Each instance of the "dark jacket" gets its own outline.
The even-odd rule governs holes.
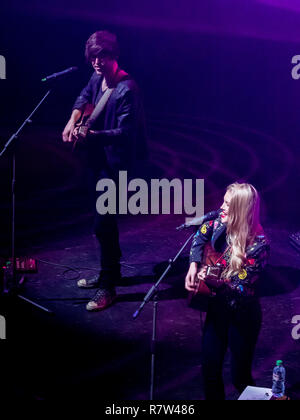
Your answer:
[[[87,140],[93,142],[100,142],[104,149],[108,165],[115,171],[124,170],[133,171],[143,165],[147,158],[147,153],[144,112],[140,92],[138,87],[134,80],[128,76],[128,78],[119,82],[109,99],[104,110],[104,116],[100,116],[103,120],[103,126],[96,137],[91,137]],[[74,104],[73,109],[83,110],[85,105],[88,103],[96,105],[99,99],[99,94],[103,77],[94,72],[87,85],[81,92]],[[97,121],[95,128],[97,130]]]
[[[231,277],[230,282],[226,284],[228,290],[230,287],[231,293],[247,296],[253,296],[256,292],[257,281],[263,269],[266,264],[269,252],[269,243],[264,235],[257,235],[253,244],[247,247],[246,252],[247,261],[239,273]],[[230,254],[230,249],[226,250],[228,246],[226,239],[226,225],[222,223],[221,219],[219,216],[216,220],[212,220],[205,223],[198,229],[193,239],[190,254],[190,262],[196,262],[201,264],[203,261],[203,253],[205,244],[210,241],[213,248],[218,252],[222,253],[226,251],[220,262],[225,267],[229,264]]]

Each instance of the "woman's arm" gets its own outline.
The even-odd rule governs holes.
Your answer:
[[[213,221],[210,221],[203,224],[197,231],[193,239],[191,248],[190,253],[190,264],[188,272],[185,279],[185,288],[189,291],[194,291],[198,271],[203,260],[203,253],[205,244],[211,239],[213,231]]]
[[[203,253],[205,244],[209,242],[211,239],[213,231],[213,221],[208,221],[201,225],[197,231],[193,239],[191,248],[190,253],[190,265],[192,262],[201,263],[203,260]]]

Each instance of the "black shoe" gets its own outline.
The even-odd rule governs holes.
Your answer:
[[[116,298],[116,294],[115,290],[99,289],[95,295],[87,305],[86,308],[89,311],[103,310],[104,309],[111,305]]]
[[[99,287],[100,285],[100,278],[99,276],[95,276],[89,279],[85,279],[85,278],[78,280],[77,285],[78,287],[83,288],[92,288]]]

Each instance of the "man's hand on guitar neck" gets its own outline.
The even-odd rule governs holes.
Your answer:
[[[74,137],[76,141],[80,141],[86,139],[90,131],[88,127],[83,125],[82,125],[75,127],[75,128],[73,132],[73,137]]]

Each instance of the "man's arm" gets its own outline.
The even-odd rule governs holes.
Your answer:
[[[95,72],[90,79],[86,87],[82,90],[77,98],[74,103],[71,116],[62,133],[62,138],[64,142],[73,141],[73,133],[76,123],[80,118],[85,105],[92,102],[93,87],[95,75]]]
[[[127,141],[135,132],[137,126],[138,120],[138,113],[139,95],[137,90],[127,90],[121,100],[116,113],[117,117],[117,122],[116,127],[111,129],[105,130],[90,130],[90,137],[91,139],[95,138],[96,139],[100,138],[103,145],[109,145]]]
[[[62,138],[64,142],[69,142],[73,141],[73,133],[75,126],[76,123],[79,119],[82,113],[82,111],[78,109],[73,109],[71,116],[67,124],[64,129],[62,134]]]

